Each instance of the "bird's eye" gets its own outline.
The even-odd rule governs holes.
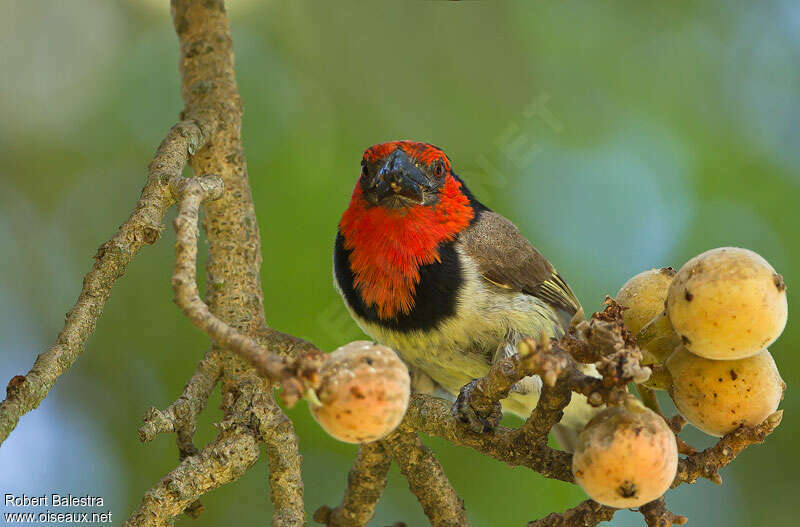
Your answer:
[[[444,166],[442,162],[440,161],[436,161],[433,167],[433,174],[438,178],[439,178],[443,177],[444,173]]]

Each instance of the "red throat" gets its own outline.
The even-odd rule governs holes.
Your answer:
[[[414,292],[420,279],[419,266],[440,261],[439,245],[452,239],[469,224],[474,214],[468,198],[461,190],[461,183],[452,176],[448,174],[439,195],[439,202],[432,206],[417,205],[404,209],[390,209],[379,206],[370,206],[363,197],[360,184],[356,185],[349,205],[340,222],[340,231],[344,239],[345,246],[350,252],[350,265],[354,275],[354,283],[366,306],[374,306],[382,320],[392,318],[399,314],[410,312],[414,305]]]

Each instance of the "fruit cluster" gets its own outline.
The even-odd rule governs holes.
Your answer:
[[[786,288],[783,279],[760,255],[745,249],[725,247],[708,251],[690,260],[677,273],[671,268],[655,269],[635,275],[620,289],[615,301],[623,308],[622,320],[642,352],[642,363],[649,365],[654,374],[639,386],[640,390],[666,389],[685,420],[710,435],[723,436],[743,426],[756,427],[776,411],[785,388],[768,348],[785,328],[787,316]],[[660,498],[675,480],[679,458],[679,439],[656,405],[648,401],[647,406],[622,388],[623,398],[599,412],[581,432],[571,465],[575,480],[595,502],[615,508],[637,508]],[[349,343],[328,355],[319,371],[321,386],[308,397],[313,416],[330,435],[344,442],[361,443],[383,439],[399,425],[409,405],[410,379],[406,366],[390,348],[364,341]]]
[[[678,410],[687,421],[707,434],[720,437],[742,426],[757,426],[776,410],[786,388],[768,348],[780,335],[787,321],[786,287],[783,279],[764,258],[748,249],[725,247],[707,251],[691,259],[677,272],[670,268],[655,269],[635,275],[621,288],[615,300],[627,309],[622,313],[626,328],[633,334],[655,374],[643,389],[666,389]],[[632,398],[623,405],[605,409],[588,423],[581,435],[573,461],[573,472],[578,483],[596,501],[615,508],[637,507],[659,498],[671,485],[677,471],[678,449],[674,433],[662,416]]]

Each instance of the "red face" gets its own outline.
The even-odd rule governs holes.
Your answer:
[[[439,261],[439,245],[452,241],[458,233],[469,225],[475,214],[461,183],[452,173],[449,159],[441,150],[426,143],[398,141],[373,146],[365,151],[362,161],[362,174],[354,190],[349,207],[343,215],[339,227],[346,248],[350,251],[350,267],[354,274],[354,283],[366,305],[375,307],[380,317],[386,320],[413,309],[415,288],[420,278],[419,267]]]
[[[378,205],[393,209],[405,208],[417,205],[431,205],[437,202],[439,192],[445,183],[446,177],[451,171],[449,159],[440,149],[426,143],[406,141],[394,141],[373,146],[365,151],[362,160],[362,170],[359,182],[364,198],[373,205]]]

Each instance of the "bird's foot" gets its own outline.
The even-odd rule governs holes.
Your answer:
[[[478,409],[473,406],[471,399],[473,393],[477,385],[478,379],[475,379],[470,382],[461,388],[460,392],[452,408],[452,414],[459,421],[467,425],[473,432],[480,433],[485,433],[494,430],[498,425],[502,416],[502,408],[500,402],[495,402],[488,410]]]

